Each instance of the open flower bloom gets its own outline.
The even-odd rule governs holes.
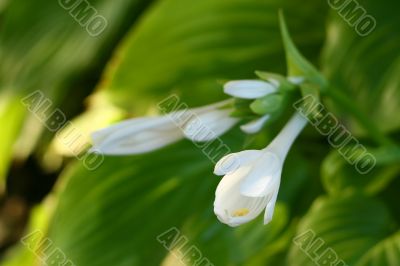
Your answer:
[[[252,220],[265,210],[264,220],[264,224],[269,223],[272,218],[280,184],[282,170],[284,161],[291,146],[296,138],[306,125],[307,120],[297,113],[296,113],[271,143],[264,150],[248,150],[227,155],[220,160],[215,167],[214,173],[217,175],[224,175],[216,190],[216,195],[214,205],[214,211],[218,218],[221,222],[233,227],[237,226]]]
[[[149,152],[160,148],[186,137],[195,141],[209,141],[223,134],[235,125],[240,119],[230,117],[231,108],[225,108],[230,101],[228,100],[197,108],[175,111],[163,116],[137,118],[126,120],[106,128],[97,131],[92,134],[93,146],[91,150],[103,153],[103,154],[118,155],[137,154]]]

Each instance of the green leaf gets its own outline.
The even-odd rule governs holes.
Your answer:
[[[262,225],[262,215],[255,221],[235,230],[219,222],[213,212],[213,204],[215,189],[220,179],[212,174],[213,165],[203,153],[191,143],[185,141],[147,155],[126,157],[106,157],[104,163],[95,171],[86,170],[82,165],[76,165],[63,175],[69,182],[60,195],[59,204],[50,228],[48,237],[77,265],[144,265],[160,265],[163,260],[174,261],[173,256],[157,241],[156,237],[174,226],[190,241],[185,248],[195,245],[214,265],[227,265],[232,262],[242,265],[262,250],[269,250],[268,256],[260,256],[259,260],[266,261],[284,250],[290,242],[289,235],[281,239],[281,234],[288,226],[289,210],[287,205],[282,202],[277,204],[273,221],[267,226]],[[285,175],[286,180],[282,185],[280,193],[285,201],[294,196],[296,180],[290,181],[293,176]],[[228,136],[222,140],[231,148],[237,151],[241,139],[233,136]]]
[[[59,204],[48,236],[78,265],[158,265],[171,256],[155,238],[172,227],[181,229],[215,265],[226,265],[231,261],[240,263],[248,260],[251,251],[239,251],[231,244],[248,238],[253,247],[259,236],[254,233],[235,235],[235,231],[218,222],[213,212],[212,202],[219,178],[212,175],[213,164],[192,143],[182,142],[153,153],[141,156],[121,157],[107,157],[101,167],[92,172],[77,165],[62,176],[69,181],[60,198]],[[264,0],[204,1],[165,0],[157,2],[134,28],[116,53],[105,74],[103,80],[95,97],[117,106],[133,115],[155,112],[156,103],[172,93],[178,94],[183,102],[192,107],[223,98],[222,87],[215,81],[254,77],[253,70],[268,68],[272,71],[284,72],[283,48],[280,42],[277,14],[278,7],[284,6],[291,16],[289,22],[298,25],[293,37],[308,54],[314,54],[322,42],[323,25],[315,22],[324,20],[324,12],[311,16],[314,6],[324,9],[325,5],[317,1],[310,1],[312,5],[299,7],[291,1]],[[262,221],[253,221],[252,231],[257,229],[270,236],[279,236],[275,231],[283,231],[287,224],[286,207],[278,211],[271,227],[262,228]],[[242,138],[231,139],[228,135],[224,140],[233,151],[241,150]],[[269,245],[276,239],[271,237],[262,244]],[[93,117],[87,116],[86,125],[91,125]],[[288,184],[290,191],[296,190],[293,184]],[[99,106],[95,99],[91,106]],[[80,125],[86,124],[81,119]]]
[[[308,174],[303,165],[304,161],[295,153],[291,152],[286,163],[287,167],[283,173],[282,182],[273,221],[267,226],[262,225],[262,215],[256,220],[235,230],[220,223],[214,215],[212,206],[216,186],[220,179],[212,174],[213,165],[203,153],[191,143],[185,141],[147,155],[124,157],[106,157],[101,167],[94,171],[89,171],[79,164],[63,174],[62,180],[69,180],[60,197],[58,207],[49,231],[49,237],[78,265],[126,265],[142,265],[146,263],[153,265],[160,265],[161,261],[174,261],[174,254],[168,253],[155,237],[173,227],[178,228],[190,241],[189,248],[193,243],[214,265],[227,265],[231,263],[242,265],[251,260],[267,262],[279,258],[290,243],[290,231],[283,234],[288,228],[290,207],[286,204],[295,201],[308,179]],[[242,133],[240,139],[232,133],[222,139],[234,151],[241,150]],[[263,256],[256,255],[268,250]]]
[[[16,139],[18,135],[20,129],[22,125],[23,118],[26,111],[24,107],[20,102],[19,99],[8,99],[4,98],[0,100],[0,122],[5,124],[8,127],[2,131],[0,142],[2,143],[0,146],[0,194],[3,192],[5,184],[4,183],[5,177],[9,164],[9,159],[12,154],[12,144]]]
[[[364,255],[356,265],[357,266],[382,265],[393,266],[399,265],[400,261],[400,247],[399,249],[400,241],[400,230],[397,233],[390,237],[382,241],[372,248],[371,251]]]
[[[214,191],[219,179],[212,174],[212,165],[208,158],[191,143],[185,142],[148,155],[132,157],[107,157],[102,166],[94,172],[88,171],[78,164],[68,175],[70,180],[60,198],[60,202],[48,236],[78,265],[142,265],[146,262],[151,265],[159,265],[167,251],[155,238],[172,227],[183,228],[182,232],[189,237],[185,224],[191,220],[196,221],[195,226],[188,226],[193,231],[199,226],[212,222],[203,233],[214,240],[217,250],[228,252],[225,240],[216,238],[230,233],[227,227],[219,223],[213,213],[212,206]],[[217,255],[212,257],[214,263],[225,264],[227,259]],[[204,241],[191,238],[190,241],[200,244]],[[208,257],[213,254],[204,253]],[[222,228],[224,232],[220,235]]]
[[[381,149],[376,149],[368,148],[367,150],[372,153],[377,162],[374,168],[370,172],[363,174],[357,171],[355,166],[348,163],[338,151],[332,151],[324,160],[321,169],[321,176],[325,190],[331,194],[339,194],[349,190],[356,191],[363,191],[364,193],[372,195],[380,192],[388,186],[394,178],[398,177],[400,169],[397,156],[396,151],[392,151],[385,148]]]
[[[381,246],[386,241],[392,238],[398,229],[385,205],[377,200],[355,193],[333,197],[324,197],[317,200],[306,215],[301,221],[297,231],[297,236],[293,239],[293,243],[289,255],[289,265],[297,266],[321,264],[325,260],[329,254],[337,258],[336,263],[342,261],[347,265],[355,265],[366,257],[372,256],[377,258],[376,265],[398,265],[400,262],[400,257],[392,257],[391,264],[385,264],[385,258],[373,256],[376,252],[375,249],[377,245]],[[392,253],[391,247],[385,245],[386,252]],[[322,243],[320,247],[318,243]]]
[[[173,93],[178,93],[185,102],[192,106],[223,98],[222,87],[215,81],[245,78],[252,78],[255,69],[267,69],[271,71],[284,72],[284,55],[280,37],[277,12],[279,8],[284,8],[290,16],[289,23],[296,24],[296,32],[293,33],[293,37],[307,54],[314,54],[319,45],[323,31],[322,24],[316,23],[324,20],[324,12],[320,12],[316,15],[313,11],[317,6],[323,10],[327,7],[316,1],[310,1],[310,5],[305,5],[301,7],[290,1],[265,0],[205,1],[166,0],[158,2],[153,8],[131,32],[124,42],[105,75],[105,79],[100,88],[102,93],[106,94],[115,104],[133,112],[143,114],[149,106]]]
[[[310,83],[307,82],[300,85],[300,89],[303,99],[306,102],[303,104],[307,105],[307,101],[310,101],[311,99],[312,105],[313,106],[314,106],[318,104],[320,100],[320,89],[317,85]],[[309,112],[313,115],[317,115],[312,113],[314,112]]]
[[[83,26],[70,15],[69,11],[60,6],[59,1],[48,1],[44,0],[32,1],[9,1],[1,12],[0,57],[0,124],[7,125],[2,131],[0,141],[0,185],[4,179],[12,155],[23,161],[35,148],[35,144],[43,132],[43,124],[25,109],[20,100],[32,92],[39,89],[51,102],[47,115],[60,106],[63,101],[70,102],[68,91],[76,88],[77,79],[82,79],[87,75],[99,69],[106,53],[122,33],[120,29],[122,25],[126,23],[127,15],[131,21],[132,11],[138,4],[140,0],[119,0],[111,2],[102,0],[94,0],[89,2],[108,22],[107,28],[97,37],[91,37]]]
[[[87,135],[101,127],[98,123],[92,123],[97,111],[91,111],[103,105],[113,105],[134,116],[157,113],[156,104],[173,93],[178,95],[182,102],[192,107],[207,104],[224,98],[222,87],[218,81],[245,78],[254,78],[255,69],[268,69],[272,71],[285,72],[284,51],[280,39],[278,19],[278,8],[284,8],[290,16],[288,22],[297,26],[293,36],[305,53],[315,60],[315,50],[318,50],[323,40],[324,28],[320,22],[324,20],[324,11],[314,15],[313,8],[317,6],[322,10],[327,6],[315,0],[309,0],[310,6],[305,5],[300,8],[291,1],[265,0],[205,1],[166,0],[157,2],[143,17],[141,21],[133,28],[115,53],[96,92],[91,98],[88,115],[84,114],[73,122],[85,126],[80,129]],[[244,116],[248,113],[237,112],[233,115]],[[101,120],[101,114],[94,119]]]
[[[326,87],[326,82],[324,78],[316,68],[301,54],[296,46],[293,41],[291,37],[282,11],[281,10],[279,14],[280,28],[285,48],[287,64],[287,69],[288,67],[287,74],[289,76],[299,76],[304,77],[309,80],[314,82],[322,87]]]
[[[58,207],[48,235],[67,255],[76,265],[141,265],[145,262],[151,265],[159,265],[167,251],[156,239],[158,235],[173,227],[181,228],[191,215],[203,214],[198,218],[200,223],[213,217],[214,226],[223,226],[218,224],[212,210],[212,203],[214,190],[219,179],[212,174],[212,164],[204,154],[191,143],[187,142],[171,146],[157,152],[142,156],[120,157],[106,157],[104,163],[95,171],[88,171],[82,165],[77,165],[70,171],[66,173],[69,181],[67,186],[61,195]]]
[[[390,0],[383,4],[373,0],[358,1],[361,7],[376,20],[376,27],[368,36],[359,36],[355,30],[338,14],[339,10],[333,10],[331,18],[328,22],[328,34],[321,65],[324,73],[335,87],[340,90],[359,108],[382,130],[389,131],[400,129],[400,118],[398,114],[400,110],[400,61],[400,36],[399,32],[400,24],[400,19],[396,11],[400,5],[398,1]],[[330,108],[334,108],[335,112],[342,115],[349,130],[356,134],[366,134],[349,114],[341,112],[343,108],[332,104]]]

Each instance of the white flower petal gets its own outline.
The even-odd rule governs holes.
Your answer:
[[[91,137],[94,144],[97,145],[105,141],[109,137],[117,132],[122,131],[138,132],[146,129],[155,128],[166,128],[170,129],[173,127],[180,126],[181,122],[186,122],[187,118],[190,118],[194,115],[199,114],[222,107],[232,102],[232,99],[225,100],[215,103],[208,105],[190,109],[186,109],[174,111],[167,114],[163,116],[147,117],[142,117],[124,120],[108,127],[99,130],[92,133]]]
[[[140,118],[121,122],[121,123],[106,129],[101,133],[100,131],[96,136],[96,131],[94,134],[94,139],[93,139],[95,146],[104,146],[110,143],[119,142],[125,139],[131,139],[137,134],[144,132],[150,133],[153,132],[159,132],[173,130],[177,128],[173,123],[168,117],[154,117],[152,118]]]
[[[231,98],[229,98],[229,99],[218,102],[203,106],[192,108],[191,108],[188,110],[194,113],[199,114],[212,110],[215,110],[229,105],[233,103],[233,99]]]
[[[232,111],[232,109],[228,109],[218,110],[219,109],[205,112],[195,116],[186,123],[183,129],[185,136],[189,139],[193,141],[199,142],[203,142],[212,140],[220,136],[233,127],[239,120],[239,119],[228,116]]]
[[[225,211],[228,216],[228,220],[224,223],[232,227],[236,227],[246,223],[253,220],[264,211],[266,205],[268,200],[266,197],[257,198],[251,197],[252,198],[242,196],[238,201],[241,202],[245,202],[241,208],[235,208],[228,211]]]
[[[240,80],[236,81],[230,81],[224,85],[224,91],[225,93],[234,97],[246,99],[256,99],[275,92],[278,91],[276,87],[270,83],[264,81],[258,80]]]
[[[198,141],[205,141],[212,139],[222,134],[234,125],[238,120],[227,115],[226,112],[217,109],[228,105],[232,102],[232,98],[227,100],[196,108],[174,111],[163,116],[138,118],[126,120],[111,126],[92,133],[93,151],[101,150],[104,154],[135,154],[147,152],[160,148],[176,141],[184,137],[182,130],[188,121],[190,121],[194,118],[203,116],[205,121],[211,128],[212,132],[207,135],[198,135]]]
[[[216,196],[214,204],[214,211],[220,221],[230,226],[234,227],[249,222],[255,218],[268,206],[268,217],[272,217],[271,210],[273,210],[279,189],[281,169],[280,164],[276,162],[276,155],[263,151],[254,151],[240,151],[238,158],[243,159],[247,157],[253,157],[242,164],[238,169],[231,171],[222,178],[216,190]],[[224,157],[226,161],[231,162],[233,154]],[[269,175],[269,171],[275,173],[274,175]],[[277,171],[273,170],[278,167]],[[242,192],[250,192],[246,194]]]
[[[251,169],[252,168],[245,167],[241,167],[236,170],[237,171],[231,172],[223,177],[219,183],[216,189],[216,194],[222,194],[226,191],[228,191],[234,186],[239,185],[241,184],[237,182],[241,182],[246,176]]]
[[[214,203],[214,211],[220,221],[232,227],[240,225],[254,219],[263,211],[267,203],[267,197],[248,197],[241,195],[239,190],[241,182],[246,175],[246,169],[240,168],[239,170],[222,178],[222,179],[216,191],[216,197]]]
[[[166,116],[159,116],[155,117],[143,117],[125,120],[100,130],[96,131],[91,134],[92,140],[95,145],[102,143],[108,139],[109,137],[114,135],[118,132],[137,132],[147,129],[152,128],[166,127],[170,129],[170,128],[175,127],[170,118]],[[121,133],[119,134],[125,134]]]
[[[173,131],[155,132],[140,132],[136,134],[129,136],[125,136],[103,144],[98,146],[92,148],[104,154],[113,155],[117,155],[140,154],[150,152],[168,145],[177,141],[183,138],[183,134],[177,129]]]
[[[145,153],[160,148],[183,138],[183,134],[180,130],[168,116],[159,117],[137,118],[123,121],[107,128],[97,131],[92,134],[93,144],[93,150],[99,150],[105,154],[120,155]]]
[[[290,147],[307,122],[302,116],[296,113],[269,146],[261,151],[250,151],[247,153],[240,153],[239,159],[232,157],[233,155],[225,156],[216,166],[215,172],[218,174],[226,174],[222,179],[216,190],[216,198],[214,204],[214,211],[220,221],[231,226],[237,226],[247,222],[255,218],[261,212],[260,208],[265,208],[264,224],[269,223],[272,219],[279,189],[283,163],[287,153]],[[239,160],[246,154],[251,155],[251,159],[244,163]],[[239,161],[238,169],[235,165],[234,161]],[[228,166],[222,167],[223,163],[228,163]]]
[[[240,190],[241,194],[251,197],[260,197],[265,196],[268,194],[270,186],[275,183],[280,179],[280,175],[282,167],[282,163],[280,159],[274,153],[266,152],[257,159],[256,163],[254,163],[252,171],[248,175],[241,185]]]
[[[267,114],[246,124],[240,126],[240,129],[244,132],[248,134],[253,134],[259,132],[267,121],[270,119],[270,115],[268,114]]]
[[[278,189],[275,190],[277,191],[273,194],[271,198],[268,202],[265,210],[264,219],[264,225],[269,223],[272,220],[276,203],[278,193],[279,185],[278,183]]]
[[[232,153],[225,156],[220,159],[215,166],[214,170],[214,174],[219,175],[224,175],[234,171],[243,166],[258,158],[262,152],[258,150],[247,150],[236,153]]]

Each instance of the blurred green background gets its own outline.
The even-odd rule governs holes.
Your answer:
[[[19,240],[37,229],[76,266],[185,265],[157,241],[157,236],[175,226],[180,232],[214,265],[325,265],[314,261],[293,242],[294,237],[311,229],[325,242],[321,250],[331,247],[347,265],[400,266],[400,179],[400,156],[398,148],[400,141],[400,21],[398,0],[381,1],[365,0],[358,2],[378,23],[369,36],[361,37],[327,1],[251,0],[92,0],[88,1],[108,23],[104,31],[93,38],[80,23],[85,22],[85,13],[71,13],[61,6],[71,1],[41,0],[0,0],[0,236],[0,266],[55,265],[44,246],[31,250]],[[214,191],[220,179],[212,174],[213,165],[201,151],[188,141],[182,141],[156,152],[139,156],[107,157],[96,171],[87,170],[79,158],[75,158],[72,151],[83,152],[79,146],[62,146],[58,140],[70,127],[57,135],[21,103],[21,99],[38,90],[51,101],[50,110],[60,109],[86,142],[88,133],[122,119],[155,113],[158,102],[172,93],[179,95],[182,101],[194,107],[226,98],[221,85],[225,80],[254,78],[255,69],[286,74],[285,56],[278,25],[278,9],[283,9],[294,41],[302,53],[374,123],[394,144],[390,148],[376,144],[349,114],[327,98],[325,103],[341,121],[378,159],[377,167],[367,175],[360,175],[328,144],[325,138],[309,127],[294,145],[285,164],[281,187],[273,221],[264,227],[261,218],[234,230],[218,222],[213,212]],[[233,151],[264,147],[282,125],[283,121],[254,136],[246,137],[237,128],[222,137]]]

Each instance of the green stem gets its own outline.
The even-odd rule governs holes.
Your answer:
[[[328,96],[339,105],[346,111],[350,113],[356,118],[358,122],[369,134],[374,141],[381,145],[388,146],[393,146],[394,144],[368,117],[355,105],[354,101],[352,101],[344,94],[341,91],[331,87],[327,88],[329,89],[324,90],[324,94]]]

